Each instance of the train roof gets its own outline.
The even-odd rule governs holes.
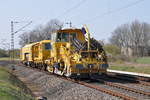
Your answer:
[[[81,29],[73,28],[68,28],[64,29],[58,30],[58,32],[61,31],[81,31]]]
[[[36,44],[44,42],[50,42],[50,40],[41,40],[41,41],[28,44],[27,44],[23,47],[21,48],[26,48],[31,47]]]
[[[39,42],[35,42],[33,43],[27,44],[21,48],[27,48],[32,46],[38,43]]]
[[[43,42],[52,42],[49,40],[43,40],[39,41],[40,43]]]
[[[69,32],[67,31],[73,31],[74,32],[79,31],[77,32],[81,31],[81,29],[73,28],[67,28],[63,29],[60,29],[53,32],[51,33],[62,32],[67,32],[65,31]]]

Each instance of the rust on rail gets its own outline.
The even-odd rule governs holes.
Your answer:
[[[102,82],[107,85],[118,88],[130,91],[141,94],[145,95],[150,96],[150,92],[146,92],[141,90],[136,89],[127,87],[127,86],[122,85],[113,83],[111,82],[104,81],[103,79],[98,79],[98,81]]]

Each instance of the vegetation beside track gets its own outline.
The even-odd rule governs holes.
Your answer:
[[[131,64],[117,64],[113,63],[115,64],[110,64],[110,65],[109,69],[116,70],[125,71],[132,72],[136,72],[141,73],[150,74],[150,65],[146,66],[143,65],[142,67],[142,63],[139,67],[139,64],[137,67],[135,63],[135,65],[133,64],[129,65]]]
[[[11,60],[10,57],[2,57],[1,56],[0,61],[10,61]],[[14,58],[14,60],[19,60],[19,58]]]
[[[10,60],[10,57],[2,57],[1,56],[0,61],[6,60]]]
[[[1,100],[34,100],[32,96],[31,96],[25,88],[24,86],[23,88],[23,83],[15,78],[15,76],[14,76],[8,72],[5,68],[0,67],[0,96]]]
[[[140,57],[136,59],[135,62],[141,64],[150,64],[150,57]]]

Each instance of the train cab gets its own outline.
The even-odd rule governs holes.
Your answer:
[[[81,30],[79,29],[62,29],[64,30],[59,30],[56,32],[52,34],[51,39],[53,42],[71,42],[71,41],[76,39],[82,42],[85,42],[84,36]]]

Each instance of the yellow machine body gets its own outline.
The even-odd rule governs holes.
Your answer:
[[[101,45],[97,45],[100,44],[94,39],[90,39],[89,31],[88,33],[86,28],[85,31],[88,36],[88,41],[82,30],[83,29],[76,29],[70,28],[72,29],[62,29],[55,32],[51,34],[51,40],[45,40],[38,42],[30,44],[25,45],[21,50],[21,61],[26,64],[35,67],[40,68],[44,68],[44,69],[49,71],[49,72],[61,75],[64,75],[68,77],[78,77],[76,76],[86,77],[90,75],[95,74],[106,73],[108,67],[106,54]]]
[[[22,49],[21,47],[20,57],[22,62],[31,61],[33,61],[32,52],[33,52],[33,48],[32,48],[34,44],[37,44],[35,43],[31,43],[33,44],[29,44],[25,45]]]
[[[101,67],[101,64],[107,64],[107,61],[100,60],[101,58],[105,58],[106,60],[106,55],[105,57],[104,52],[100,52],[97,50],[82,50],[82,49],[77,52],[76,53],[75,48],[73,45],[72,39],[73,39],[83,44],[86,42],[85,39],[85,38],[81,30],[82,29],[63,29],[65,30],[60,30],[55,33],[52,34],[51,44],[52,46],[51,55],[50,60],[48,60],[46,61],[48,66],[48,71],[58,74],[63,75],[69,76],[73,77],[78,75],[82,76],[86,76],[90,74],[106,73],[107,67]],[[86,57],[81,56],[85,53]],[[100,59],[98,61],[98,57],[99,55]],[[92,57],[92,54],[96,54],[94,55]]]
[[[42,63],[43,65],[43,63],[46,59],[50,58],[50,48],[51,50],[50,40],[42,40],[42,41],[34,43],[28,44],[21,48],[21,60],[23,63],[31,65],[32,64],[37,64]]]
[[[50,58],[50,51],[51,49],[50,40],[44,40],[39,42],[34,45],[33,46],[33,54],[32,52],[33,56],[33,60],[37,62],[42,62],[47,59]]]

